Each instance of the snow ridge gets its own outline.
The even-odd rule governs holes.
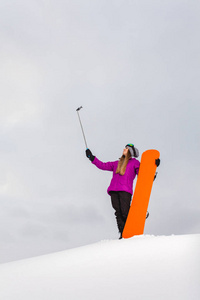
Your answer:
[[[111,299],[124,300],[135,299],[140,300],[147,299],[178,300],[195,300],[200,299],[200,258],[199,254],[200,246],[200,234],[193,235],[171,236],[137,236],[130,239],[116,240],[107,240],[86,246],[56,253],[4,264],[0,264],[0,299],[19,300],[32,300],[39,299],[43,300],[68,299],[72,300],[85,299],[90,300]]]

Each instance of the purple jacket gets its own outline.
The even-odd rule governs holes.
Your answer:
[[[133,181],[135,177],[139,170],[140,162],[134,158],[130,159],[127,165],[125,174],[123,176],[119,174],[116,174],[116,170],[118,165],[118,161],[110,162],[105,162],[107,163],[102,162],[95,157],[94,161],[92,163],[97,167],[102,170],[111,171],[113,172],[113,176],[110,185],[107,190],[108,194],[112,191],[125,191],[131,194],[133,194]]]

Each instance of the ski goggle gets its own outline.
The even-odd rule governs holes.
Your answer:
[[[131,146],[129,147],[134,147],[134,145],[132,144],[127,144],[126,147]]]

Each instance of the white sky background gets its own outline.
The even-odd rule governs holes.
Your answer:
[[[114,213],[110,203],[110,199],[106,192],[112,173],[97,170],[85,156],[85,147],[76,111],[77,107],[84,106],[80,113],[89,147],[98,158],[104,161],[115,160],[119,158],[126,143],[134,143],[141,153],[148,149],[155,148],[161,152],[161,165],[158,170],[159,174],[154,184],[149,206],[150,216],[145,227],[145,234],[161,235],[199,233],[200,229],[199,157],[200,139],[199,129],[200,99],[199,83],[200,77],[200,1],[122,1],[116,0],[80,1],[6,1],[2,0],[0,4],[0,50],[1,81],[0,97],[1,101],[0,122],[0,262],[61,250],[95,242],[102,239],[114,239],[118,237]]]

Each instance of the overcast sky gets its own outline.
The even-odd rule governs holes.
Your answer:
[[[114,212],[106,191],[111,179],[112,173],[98,170],[85,156],[85,146],[76,110],[80,106],[84,106],[80,113],[89,147],[100,160],[111,161],[118,159],[127,143],[134,143],[141,153],[152,148],[159,150],[161,155],[161,164],[158,170],[158,175],[153,187],[149,207],[150,216],[146,223],[145,234],[156,235],[189,234],[200,232],[200,188],[199,156],[200,142],[200,91],[199,87],[200,75],[200,2],[196,0],[192,1],[170,0],[165,1],[133,0],[79,0],[63,1],[59,0],[11,1],[0,0],[0,77],[1,81],[0,98],[1,103],[0,116],[0,262],[4,262],[76,247],[105,239],[117,239],[118,235]]]

